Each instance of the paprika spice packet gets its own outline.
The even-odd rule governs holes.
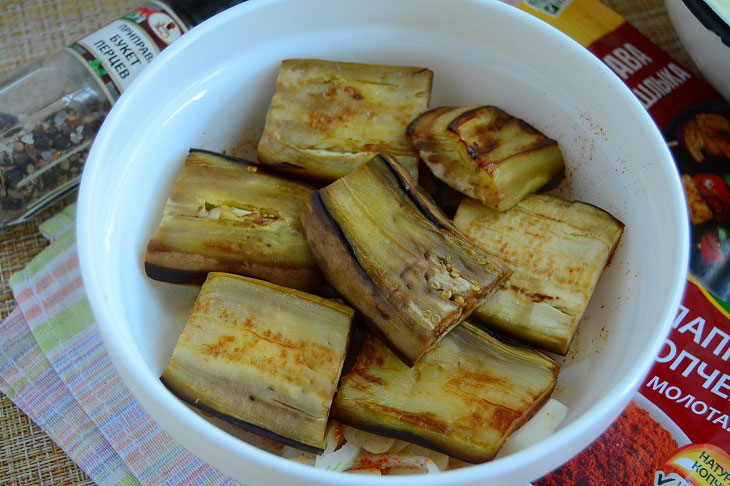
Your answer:
[[[730,171],[730,105],[711,87],[682,66],[615,12],[598,0],[502,0],[558,28],[592,52],[622,79],[653,118],[672,152],[685,189],[692,228],[690,266],[684,299],[664,345],[634,399],[609,429],[586,449],[558,469],[534,482],[535,486],[662,485],[711,485],[730,484],[730,369]]]

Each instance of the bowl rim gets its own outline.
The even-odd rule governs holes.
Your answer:
[[[191,410],[173,407],[174,413],[169,408],[178,400],[172,396],[160,397],[151,387],[155,384],[150,371],[127,365],[115,328],[116,319],[104,301],[104,273],[97,268],[94,247],[103,244],[92,238],[96,190],[104,176],[103,159],[116,130],[122,121],[125,110],[168,64],[172,63],[194,42],[233,18],[245,15],[250,11],[294,0],[250,0],[234,7],[202,23],[162,52],[138,77],[116,103],[101,128],[90,152],[82,178],[78,202],[77,239],[81,271],[90,304],[106,349],[123,380],[153,419],[161,423],[149,405],[160,406],[173,416],[165,419],[187,427],[209,442],[251,462],[259,467],[277,471],[301,480],[345,485],[371,484],[373,480],[358,475],[322,470],[273,455],[239,440],[194,414]],[[652,364],[664,341],[684,292],[689,258],[689,220],[676,223],[679,233],[677,265],[673,273],[673,285],[670,298],[659,319],[663,322],[653,333],[642,358],[636,361],[611,393],[592,405],[587,412],[551,436],[549,443],[544,440],[520,452],[483,464],[434,475],[419,476],[418,482],[425,486],[441,484],[446,480],[465,482],[478,480],[523,469],[529,456],[537,453],[542,458],[548,449],[560,448],[573,450],[571,443],[582,431],[595,429],[591,411],[612,420],[623,410]],[[665,142],[654,122],[625,84],[604,64],[585,48],[560,31],[526,12],[497,0],[458,0],[466,6],[490,9],[520,24],[539,31],[539,35],[553,37],[566,51],[605,75],[607,83],[625,98],[627,114],[636,118],[646,130],[646,143],[653,145],[660,157],[656,162],[675,168]],[[377,480],[380,485],[404,485],[413,481],[406,477],[382,477]],[[669,193],[684,194],[676,168],[671,176],[672,187],[666,189]],[[687,214],[683,199],[673,197],[672,201],[679,213]],[[489,475],[482,472],[486,468],[493,472]]]
[[[730,25],[704,0],[682,0],[685,6],[704,27],[718,36],[723,43],[730,48]]]

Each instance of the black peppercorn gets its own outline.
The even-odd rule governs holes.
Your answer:
[[[70,145],[70,141],[65,137],[62,134],[58,134],[53,140],[53,148],[57,149],[58,150],[62,150],[66,148]]]
[[[12,197],[4,196],[6,197],[0,197],[0,206],[4,207],[4,208],[13,210],[22,208],[23,204],[23,199],[19,199]]]
[[[8,113],[0,112],[0,131],[2,131],[8,127],[14,124],[18,121],[17,117],[13,116],[13,115]]]
[[[31,160],[34,164],[37,164],[38,160],[38,154],[37,154],[35,146],[29,144],[25,146],[25,150],[26,154]]]
[[[14,185],[18,183],[22,180],[24,176],[22,172],[18,168],[13,168],[4,173],[4,178],[8,186]]]
[[[32,132],[34,140],[34,146],[37,151],[43,151],[51,149],[51,141],[47,135],[47,131],[40,128],[35,128]]]
[[[25,166],[30,160],[26,153],[20,152],[15,152],[13,155],[13,161],[16,165],[21,166]]]

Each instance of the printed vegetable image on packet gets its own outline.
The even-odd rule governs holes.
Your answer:
[[[730,283],[730,105],[711,87],[672,58],[609,7],[597,0],[514,0],[507,2],[558,28],[592,52],[622,79],[652,117],[665,138],[677,165],[686,194],[692,234],[690,264],[686,292],[669,336],[634,399],[608,430],[581,453],[548,475],[534,482],[536,486],[660,485],[711,485],[730,484],[730,424],[728,400],[730,396],[730,375],[726,372],[730,358]]]

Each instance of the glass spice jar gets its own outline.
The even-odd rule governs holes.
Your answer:
[[[99,30],[42,60],[27,64],[7,78],[0,81],[0,226],[22,222],[50,203],[63,196],[78,185],[85,160],[96,133],[113,104],[141,70],[153,60],[159,52],[186,32],[190,27],[242,0],[195,1],[191,0],[170,0],[166,2],[150,1]]]

